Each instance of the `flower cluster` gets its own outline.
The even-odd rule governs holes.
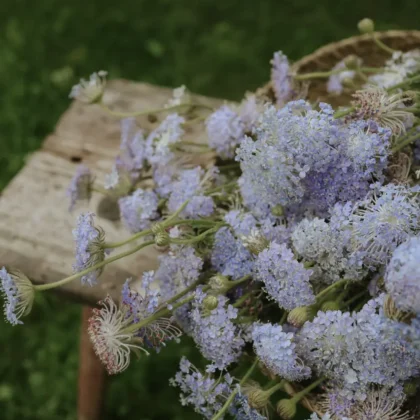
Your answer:
[[[99,219],[91,211],[79,214],[74,231],[75,251],[74,274],[50,284],[35,285],[18,270],[3,267],[0,271],[0,289],[5,296],[5,318],[15,326],[31,310],[34,294],[80,279],[83,284],[95,286],[110,263],[155,245],[159,253],[156,271],[143,273],[141,284],[125,281],[120,297],[114,289],[93,311],[88,331],[96,353],[111,375],[127,369],[133,356],[161,350],[167,341],[188,334],[204,360],[195,367],[184,357],[171,384],[181,389],[181,404],[192,406],[201,417],[218,420],[230,416],[242,420],[264,420],[276,413],[286,420],[294,418],[299,402],[312,412],[311,420],[412,419],[402,408],[418,386],[420,371],[420,262],[419,109],[420,51],[393,51],[378,38],[372,21],[364,19],[359,26],[389,58],[382,68],[363,67],[363,60],[356,56],[346,57],[328,71],[301,74],[281,51],[272,58],[271,81],[263,95],[249,93],[239,105],[225,103],[214,109],[187,96],[185,85],[175,90],[172,98],[153,111],[152,130],[146,131],[133,117],[122,120],[120,150],[101,188],[96,183],[98,176],[85,166],[79,166],[68,190],[71,210],[79,200],[88,201],[95,194],[104,194],[131,235],[114,242],[107,242]],[[73,88],[71,96],[115,115],[126,115],[108,108],[104,100],[105,73],[97,73]],[[207,133],[206,145],[184,137],[193,124]],[[331,104],[312,100],[323,90]],[[324,78],[326,83],[315,82],[316,92],[307,80]],[[345,108],[335,109],[334,103],[347,103]],[[150,111],[142,110],[128,115],[144,115]]]

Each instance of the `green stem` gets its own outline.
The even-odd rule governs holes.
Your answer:
[[[113,194],[109,191],[102,187],[95,185],[91,187],[91,189],[94,193],[95,192],[105,195],[109,196],[113,196]]]
[[[93,271],[100,269],[106,265],[120,259],[135,253],[140,250],[146,247],[154,244],[154,241],[150,241],[140,244],[140,245],[129,250],[106,259],[86,269],[76,273],[71,276],[55,282],[47,284],[34,286],[36,291],[43,291],[55,288],[61,286],[81,277]]]
[[[345,284],[350,280],[347,279],[343,279],[338,281],[337,282],[332,284],[326,288],[316,295],[316,299],[317,301],[324,296],[336,288]]]
[[[283,323],[287,320],[288,312],[289,311],[284,311],[284,312],[279,322],[281,326],[283,324],[285,324]]]
[[[314,389],[327,378],[323,377],[314,382],[310,385],[301,391],[295,394],[291,399],[294,403],[297,403],[311,391]]]
[[[175,295],[171,298],[169,299],[162,305],[160,306],[165,306],[169,305],[174,302],[175,302],[185,295],[186,294],[193,290],[203,282],[200,280],[198,280],[188,287],[179,293]]]
[[[263,391],[268,394],[269,397],[279,390],[280,390],[283,388],[287,381],[285,380],[281,380],[280,382],[276,384],[272,387],[267,390]]]
[[[377,34],[373,33],[372,34],[372,38],[376,45],[383,50],[388,53],[392,55],[395,51],[395,50],[389,47],[385,44],[378,38]]]
[[[193,293],[192,295],[173,305],[171,309],[167,308],[167,307],[161,310],[137,323],[131,325],[122,330],[121,333],[133,333],[161,318],[165,317],[172,314],[175,310],[189,302],[194,299],[195,295]],[[167,305],[167,301],[161,305]]]
[[[387,92],[391,92],[393,90],[409,85],[415,82],[420,81],[420,75],[417,75],[410,78],[409,78],[402,82],[387,89]]]
[[[357,109],[353,106],[344,110],[340,110],[335,112],[333,116],[336,119],[343,117],[349,114],[350,114],[356,110]]]
[[[222,418],[229,407],[233,401],[235,397],[238,392],[238,388],[235,388],[235,389],[228,398],[223,406],[219,411],[212,419],[213,420],[218,420]],[[246,373],[244,377],[242,379],[239,384],[241,386],[246,382],[253,372],[258,363],[258,359],[256,359],[253,364]]]
[[[193,238],[183,239],[171,238],[171,243],[182,245],[187,245],[199,242],[203,239],[210,234],[217,232],[220,228],[220,227],[226,225],[224,224],[220,224],[215,227],[211,229],[209,229],[197,236],[191,237]]]
[[[171,106],[172,107],[151,109],[139,111],[129,112],[120,112],[111,110],[108,106],[102,103],[99,103],[102,109],[111,115],[121,118],[134,117],[151,114],[155,114],[165,112],[170,112],[182,108],[186,107],[190,107],[194,108],[195,107],[202,108],[214,111],[214,109],[208,105],[187,103]]]
[[[240,297],[232,306],[235,308],[237,308],[241,306],[247,299],[251,297],[253,292],[249,292]]]
[[[220,186],[216,187],[212,189],[207,190],[205,193],[207,195],[211,194],[215,192],[223,191],[225,188],[229,188],[237,186],[237,181],[232,181],[234,182],[227,183]]]
[[[366,294],[366,290],[363,291],[357,294],[348,300],[343,303],[343,307],[345,308],[347,307],[358,299]]]
[[[332,75],[339,74],[346,71],[354,71],[370,73],[379,73],[383,72],[383,69],[370,67],[361,67],[356,69],[352,69],[345,67],[344,68],[323,72],[315,72],[298,75],[297,75],[293,78],[296,80],[305,80],[317,78],[327,78],[331,76]]]
[[[407,138],[407,139],[396,145],[391,149],[391,152],[394,153],[400,150],[409,145],[415,141],[420,138],[420,133],[418,133],[415,135]]]
[[[153,234],[152,229],[148,229],[137,233],[124,240],[118,242],[110,243],[105,243],[103,247],[106,249],[111,249],[119,247],[131,242],[142,237]],[[188,200],[182,204],[180,208],[165,220],[161,223],[164,228],[168,227],[174,224],[172,221],[177,218],[181,211],[185,208],[188,203]],[[189,224],[192,220],[184,220],[176,222],[178,224]]]

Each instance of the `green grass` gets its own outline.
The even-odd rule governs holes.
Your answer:
[[[0,191],[22,166],[27,155],[38,148],[42,140],[53,128],[58,118],[69,105],[68,92],[77,79],[99,69],[108,69],[111,78],[122,77],[170,86],[185,84],[194,92],[231,99],[239,99],[245,90],[252,90],[264,83],[269,77],[268,63],[274,50],[281,49],[294,60],[322,45],[356,33],[356,22],[367,15],[377,20],[379,29],[400,28],[418,28],[418,0],[367,2],[363,0],[322,0],[315,2],[308,0],[223,0],[155,0],[88,1],[76,0],[2,0],[0,7]],[[24,419],[63,420],[75,418],[79,307],[48,296],[36,304],[25,326],[13,328],[0,321],[0,418],[6,420]],[[161,354],[136,363],[129,371],[111,381],[107,402],[107,417],[122,419],[187,419],[191,411],[178,406],[176,391],[168,387],[167,379],[175,372],[180,353],[189,351],[187,345],[180,347],[172,346]]]

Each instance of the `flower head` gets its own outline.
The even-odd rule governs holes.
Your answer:
[[[84,79],[81,79],[79,84],[73,86],[69,96],[70,97],[86,103],[94,103],[99,102],[102,98],[104,91],[106,83],[106,78],[107,72],[102,70],[98,72],[92,73],[88,81]]]
[[[388,94],[386,90],[376,86],[372,86],[358,91],[353,94],[354,99],[352,104],[356,109],[354,116],[355,118],[375,121],[379,126],[389,128],[395,136],[399,136],[405,133],[406,129],[411,127],[414,122],[414,115],[410,112],[405,110],[404,102],[408,99],[398,94]]]
[[[239,328],[232,321],[236,319],[238,315],[238,309],[227,303],[228,299],[222,295],[218,295],[218,306],[212,310],[203,312],[201,307],[206,294],[197,292],[191,313],[192,325],[193,330],[192,335],[198,347],[205,358],[213,362],[213,364],[207,368],[212,371],[217,368],[221,370],[237,360],[241,353],[245,343],[241,336]]]
[[[271,81],[278,105],[283,106],[286,102],[290,100],[293,94],[293,82],[292,77],[290,73],[290,67],[288,59],[281,51],[275,52],[271,63],[272,66],[271,71]]]
[[[169,99],[165,105],[165,108],[168,108],[178,106],[182,104],[187,103],[190,101],[190,96],[188,90],[185,85],[182,85],[172,90],[174,91],[172,93],[172,98]]]
[[[385,284],[388,292],[389,292],[398,308],[409,312],[420,313],[420,237],[412,237],[397,247],[393,253],[385,275]]]
[[[172,145],[180,141],[184,133],[182,126],[185,122],[185,119],[176,113],[174,113],[167,116],[157,128],[150,133],[146,140],[146,155],[148,160],[153,166],[160,165],[166,165],[173,159],[174,155],[172,149]]]
[[[77,201],[82,200],[90,200],[92,193],[92,189],[94,178],[91,172],[87,167],[83,165],[79,165],[76,170],[76,172],[71,181],[69,186],[67,190],[67,195],[70,199],[70,203],[69,210],[72,211],[75,206]]]
[[[180,396],[182,405],[192,405],[195,411],[205,418],[210,420],[223,406],[226,400],[232,391],[232,378],[227,374],[220,377],[218,381],[208,374],[203,374],[183,356],[180,363],[180,370],[170,381],[171,386],[179,386],[182,392]]]
[[[180,217],[190,218],[199,217],[206,217],[211,215],[214,210],[214,202],[212,198],[204,194],[204,186],[213,175],[211,172],[206,174],[201,167],[197,167],[193,169],[182,170],[179,174],[178,180],[172,183],[171,192],[168,203],[168,208],[170,212],[175,212],[185,201],[189,201],[185,208],[180,212]]]
[[[418,200],[413,193],[408,187],[389,184],[379,189],[379,196],[375,194],[370,202],[365,204],[354,213],[352,217],[353,239],[357,248],[366,252],[366,260],[374,264],[381,264],[386,263],[397,246],[409,238],[418,227],[420,220],[420,206]]]
[[[101,309],[93,309],[91,318],[89,320],[88,333],[93,345],[95,352],[100,359],[109,374],[115,374],[124,371],[129,365],[130,361],[131,351],[137,349],[147,352],[134,341],[134,332],[127,331],[126,328],[132,323],[132,319],[126,316],[125,310],[120,310],[109,295],[104,300],[99,302]]]
[[[232,108],[227,105],[223,105],[209,116],[206,122],[206,128],[210,147],[215,150],[222,158],[230,158],[234,157],[235,148],[239,144],[243,137],[245,132],[245,125],[241,118]]]
[[[4,266],[0,271],[0,291],[5,295],[5,303],[4,310],[7,321],[13,325],[24,324],[20,319],[21,317],[27,315],[31,310],[35,293],[35,290],[30,280],[21,272],[17,270],[7,269]]]
[[[158,196],[152,191],[147,191],[139,188],[131,195],[119,199],[119,206],[122,220],[131,232],[134,233],[139,232],[150,227],[152,221],[158,217]]]
[[[254,350],[259,358],[271,372],[278,376],[290,381],[297,381],[307,379],[311,374],[310,368],[306,367],[295,352],[294,334],[283,332],[281,325],[263,324],[254,323],[252,330],[252,337],[254,344]]]
[[[94,214],[90,212],[80,214],[77,220],[77,224],[75,229],[73,229],[73,235],[76,247],[76,261],[73,265],[74,272],[78,272],[90,268],[103,261],[105,257],[104,244],[104,233],[102,229],[94,226]],[[81,279],[82,284],[88,284],[92,286],[97,283],[97,279],[102,272],[102,268],[92,270],[92,271],[82,276]]]
[[[264,283],[266,291],[270,297],[278,303],[280,307],[290,310],[302,306],[306,306],[314,303],[315,299],[309,280],[313,270],[305,269],[303,265],[295,260],[293,253],[284,243],[280,245],[272,241],[268,248],[263,250],[257,257],[254,268],[256,279]]]

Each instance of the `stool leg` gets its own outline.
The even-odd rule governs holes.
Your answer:
[[[100,420],[103,403],[103,398],[105,390],[105,384],[106,374],[104,368],[98,358],[95,354],[93,349],[87,332],[88,324],[88,320],[92,313],[92,307],[84,306],[82,310],[82,315],[80,339],[80,354],[78,384],[78,420]]]

